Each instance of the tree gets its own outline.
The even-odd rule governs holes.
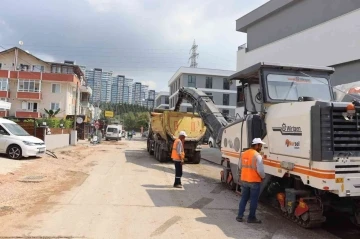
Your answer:
[[[44,109],[44,111],[48,114],[48,118],[53,118],[60,112],[60,108],[59,108],[55,111],[54,112],[51,108],[50,110]]]

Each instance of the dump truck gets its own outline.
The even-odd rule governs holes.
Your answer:
[[[150,113],[150,121],[149,132],[147,140],[147,150],[151,156],[152,154],[160,162],[171,161],[171,154],[173,143],[178,136],[180,131],[185,131],[187,135],[184,146],[185,154],[184,162],[190,162],[195,164],[199,164],[201,159],[201,143],[206,131],[206,127],[203,121],[199,115],[192,113],[177,112],[168,110],[161,110],[157,109]]]

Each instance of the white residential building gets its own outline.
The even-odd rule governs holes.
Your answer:
[[[168,82],[168,85],[170,89],[169,103],[169,108],[173,110],[178,99],[178,89],[181,87],[195,87],[210,96],[213,100],[215,104],[223,114],[231,116],[235,116],[236,100],[237,91],[236,90],[236,84],[228,81],[227,77],[235,73],[235,71],[213,69],[199,68],[181,67],[171,78]],[[180,107],[180,111],[187,112],[192,112],[193,110],[191,104],[184,101]]]

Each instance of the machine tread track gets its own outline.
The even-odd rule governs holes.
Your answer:
[[[282,216],[295,223],[304,228],[309,229],[317,228],[321,227],[322,223],[326,221],[326,217],[323,216],[323,211],[318,203],[310,202],[308,202],[307,205],[309,208],[308,214],[308,218],[304,221],[301,216],[299,218],[294,215],[295,214],[290,214],[286,212],[281,211]],[[280,209],[279,205],[278,207],[273,205],[276,209]]]

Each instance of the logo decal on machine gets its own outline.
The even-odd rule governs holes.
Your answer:
[[[284,123],[283,122],[282,127],[272,127],[273,131],[279,131],[282,135],[286,135],[301,136],[302,134],[301,127],[292,126],[288,126]]]
[[[289,147],[291,146],[295,148],[295,149],[299,149],[300,147],[300,141],[295,142],[291,141],[288,139],[286,139],[285,144],[288,148]]]

